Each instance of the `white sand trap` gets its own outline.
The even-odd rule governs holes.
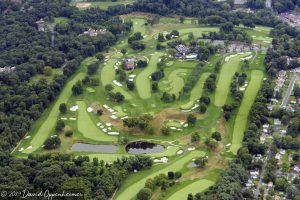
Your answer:
[[[31,136],[27,136],[23,139],[27,139],[31,138]]]
[[[75,120],[78,118],[69,118],[69,119],[74,121]]]
[[[170,129],[174,130],[178,129],[175,127],[170,127]]]
[[[237,56],[237,54],[233,55],[232,55],[225,57],[225,62],[227,62],[232,58]],[[243,53],[242,52],[242,54],[243,54]]]
[[[114,115],[118,113],[116,112],[111,113]]]
[[[240,91],[245,91],[245,88],[241,87],[243,88],[239,88]]]
[[[112,113],[114,112],[114,110],[110,108],[107,110]]]
[[[104,104],[103,107],[107,109],[111,108],[107,105],[105,104]]]
[[[119,135],[121,133],[117,132],[108,132],[108,135]]]
[[[244,61],[245,60],[249,60],[254,56],[252,55],[242,58],[239,58]]]
[[[112,128],[110,127],[108,127],[108,130],[112,130]]]
[[[52,138],[57,137],[57,135],[51,135],[53,136],[49,136]]]
[[[151,75],[147,78],[152,79],[151,76]]]
[[[93,112],[93,108],[92,107],[88,107],[87,110],[87,112],[90,112],[88,113]]]
[[[25,149],[23,148],[21,148],[17,151],[21,152]]]
[[[189,146],[188,151],[192,151],[195,150],[195,147],[190,147]]]
[[[105,128],[101,130],[106,133],[107,131],[107,129]]]
[[[102,125],[98,126],[102,129],[105,127]]]
[[[77,105],[73,106],[70,108],[70,111],[74,111],[73,112],[78,110],[79,108],[79,106]]]
[[[188,124],[187,123],[182,126],[184,127],[188,127]]]
[[[137,76],[134,74],[129,75],[130,78],[135,78]]]
[[[117,117],[115,115],[111,115],[112,120],[113,119],[117,119]]]
[[[99,122],[98,121],[97,126],[99,126],[103,123]]]
[[[33,147],[31,144],[28,148],[27,146],[27,149],[32,149]]]
[[[113,125],[110,123],[106,123],[106,127],[107,125],[109,127]]]
[[[182,110],[182,112],[191,112],[190,108],[189,110]]]
[[[177,131],[183,131],[183,129],[177,128]]]
[[[67,120],[67,118],[63,117],[62,116],[61,120]]]
[[[124,86],[116,80],[113,80],[113,83],[118,86],[120,87]]]
[[[183,153],[183,150],[180,150],[176,153],[179,155]]]
[[[128,118],[128,116],[125,116],[121,118],[123,120]]]
[[[156,163],[167,163],[168,162],[168,158],[167,157],[163,157],[160,159],[154,159],[153,162]]]
[[[81,3],[76,3],[76,7],[80,9],[82,9],[87,8],[91,6],[91,3],[87,3],[79,2]]]
[[[134,80],[135,79],[132,78],[128,79],[129,81],[133,82]]]
[[[230,147],[231,145],[231,143],[230,143],[226,145],[226,147]]]
[[[195,105],[190,109],[193,110],[199,107],[199,105],[197,104]]]

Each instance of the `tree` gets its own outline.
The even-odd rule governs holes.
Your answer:
[[[56,131],[62,131],[64,129],[65,125],[64,121],[62,120],[58,120],[55,128]]]
[[[175,175],[173,171],[169,171],[168,173],[168,177],[169,179],[173,179]]]
[[[44,149],[47,149],[48,150],[57,148],[61,143],[61,141],[59,137],[51,137],[53,138],[48,138],[44,143]]]
[[[73,193],[76,191],[81,191],[81,192],[83,195],[84,199],[88,199],[90,198],[91,186],[90,182],[84,178],[82,177],[72,177],[68,179],[62,184],[62,191]]]
[[[114,88],[115,87],[111,84],[107,84],[106,86],[105,84],[105,91],[109,92],[113,90]]]
[[[164,35],[161,33],[159,33],[158,36],[158,41],[160,42],[164,42],[165,40]]]
[[[217,141],[221,141],[222,139],[220,132],[213,132],[211,137]]]
[[[43,71],[43,74],[46,76],[51,76],[52,74],[52,68],[48,66],[46,66]]]
[[[175,179],[179,179],[182,175],[183,174],[179,171],[176,171],[174,175]]]
[[[191,141],[192,142],[198,142],[200,139],[200,134],[199,136],[198,132],[194,132],[193,134],[192,132]]]
[[[127,52],[127,51],[124,47],[123,49],[122,47],[121,52],[123,55],[124,57],[125,55]]]
[[[161,132],[162,134],[167,136],[171,134],[169,133],[171,133],[169,128],[165,126],[164,125],[161,129]]]
[[[206,157],[199,157],[201,158],[196,158],[194,161],[194,162],[197,166],[197,167],[201,168],[205,166],[207,164],[208,160],[208,158]]]
[[[103,110],[102,109],[98,109],[97,111],[97,115],[100,116],[103,114]]]
[[[89,75],[92,75],[96,73],[99,67],[99,63],[97,62],[95,62],[93,63],[89,65],[88,64],[88,68],[87,71]]]
[[[98,62],[102,62],[105,58],[105,56],[101,53],[100,52],[95,55],[95,57],[100,61]]]
[[[151,196],[152,196],[152,192],[151,189],[147,188],[144,188],[140,190],[137,195],[137,200],[150,200]]]
[[[156,92],[157,90],[158,92],[158,83],[157,82],[153,82],[152,85],[152,91]]]
[[[72,137],[73,135],[73,131],[71,130],[69,130],[65,132],[65,136],[68,137]]]
[[[207,104],[201,103],[199,107],[200,114],[201,113],[205,113],[207,110],[207,106],[205,105]]]
[[[65,103],[61,103],[59,107],[59,109],[60,113],[65,114],[67,111],[67,107]]]
[[[127,87],[128,89],[132,91],[132,89],[133,91],[135,86],[133,81],[126,80],[128,81],[126,81]]]
[[[82,82],[80,81],[78,81],[73,85],[72,90],[73,95],[77,96],[83,93]]]
[[[300,87],[298,86],[299,87],[295,87],[294,91],[294,95],[296,98],[300,98]]]
[[[197,119],[195,115],[191,114],[189,114],[187,118],[187,122],[189,125],[194,126],[196,123]]]

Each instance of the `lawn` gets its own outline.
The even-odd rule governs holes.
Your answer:
[[[170,75],[169,74],[168,79],[169,87],[170,87],[168,91],[171,94],[175,94],[178,98],[179,93],[182,89],[185,83],[183,78],[181,77],[185,75],[186,75],[187,70],[185,69],[177,69],[173,71],[172,71]]]
[[[36,126],[40,126],[36,128],[34,124],[32,131],[28,134],[30,135],[32,139],[30,142],[29,146],[32,145],[32,149],[25,149],[28,148],[22,145],[23,140],[19,146],[24,148],[25,150],[21,153],[31,153],[33,152],[43,145],[44,141],[49,137],[55,126],[59,116],[59,105],[68,101],[72,94],[72,86],[79,80],[83,79],[85,75],[86,74],[82,72],[77,74],[69,81],[61,92],[58,98],[55,102],[52,107],[48,108],[51,110],[50,113],[43,113],[48,115],[46,119],[41,119],[36,122]],[[94,62],[94,58],[86,58],[81,64],[81,68],[85,67],[89,64],[93,62]],[[24,142],[27,143],[27,140]]]
[[[206,33],[206,34],[210,32],[218,32],[219,30],[219,28],[217,27],[199,27],[195,28],[190,28],[180,29],[178,30],[181,36],[182,35],[190,33],[193,33],[195,37],[201,37],[202,35],[202,33]]]
[[[220,74],[218,79],[217,86],[215,94],[215,105],[219,107],[222,107],[225,103],[227,99],[229,93],[231,81],[236,71],[237,72],[238,71],[241,64],[241,62],[240,58],[242,58],[248,55],[250,55],[250,53],[245,53],[241,54],[237,54],[228,61],[223,64],[221,70]]]
[[[206,80],[210,74],[209,72],[207,72],[203,73],[200,77],[200,78],[192,90],[190,94],[190,101],[188,103],[181,106],[181,109],[189,109],[194,105],[195,101],[199,99],[202,95],[203,89],[204,84]]]
[[[137,174],[137,176],[133,175],[127,178],[126,180],[119,190],[116,195],[116,200],[122,200],[126,199],[131,200],[129,199],[134,199],[139,190],[143,188],[146,181],[146,180],[162,173],[166,173],[165,174],[169,171],[177,171],[182,169],[186,163],[191,161],[193,158],[203,156],[205,155],[205,152],[201,151],[194,151],[181,156],[172,162],[167,165],[163,168],[159,170],[152,171],[150,170],[146,170]]]
[[[87,108],[85,102],[81,101],[77,101],[76,103],[79,107],[78,112],[78,118],[77,123],[78,131],[81,132],[84,137],[97,141],[106,141],[104,142],[111,141],[117,141],[117,137],[111,136],[108,135],[100,130],[92,120],[86,110]]]
[[[77,3],[72,3],[75,4],[76,7],[80,9],[86,9],[92,7],[99,7],[104,10],[107,10],[109,6],[123,5],[132,4],[136,1],[134,0],[119,0],[115,1],[107,0],[108,1],[103,1],[87,2],[81,2],[77,1]]]
[[[170,200],[187,199],[188,194],[190,193],[194,194],[199,193],[204,191],[214,184],[214,182],[210,180],[205,179],[201,179],[201,180],[196,181],[179,190],[176,192],[170,197],[167,199]]]
[[[253,103],[254,103],[257,94],[259,90],[262,83],[264,77],[264,73],[262,71],[258,70],[253,70],[251,73],[251,79],[248,86],[246,90],[235,121],[234,128],[233,127],[232,145],[230,149],[234,154],[236,154],[238,149],[242,146],[242,141],[244,136],[244,132],[246,128],[248,119],[248,116]]]
[[[158,52],[157,52],[152,56],[151,57],[150,62],[149,62],[147,67],[140,73],[137,75],[135,83],[136,83],[136,88],[140,97],[143,99],[147,99],[151,97],[151,81],[149,77],[152,73],[156,71],[157,66],[158,58],[163,55],[162,53]]]

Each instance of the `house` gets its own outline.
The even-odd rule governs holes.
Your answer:
[[[281,120],[277,119],[274,119],[274,129],[277,130],[281,127]]]
[[[264,134],[263,133],[260,137],[260,143],[263,144],[265,143],[266,138]]]
[[[83,34],[88,35],[91,37],[94,37],[100,34],[105,34],[107,30],[105,29],[97,29],[99,30],[95,29],[89,28],[87,32],[86,30]]]
[[[268,124],[264,124],[263,127],[264,129],[268,129],[270,125]]]
[[[282,155],[284,155],[286,151],[284,149],[280,149],[279,153]]]
[[[199,54],[193,53],[191,54],[189,54],[184,57],[187,59],[193,60],[191,59],[197,59],[198,55]]]
[[[273,182],[269,182],[267,186],[269,187],[267,188],[272,188],[273,186]]]
[[[259,170],[257,169],[258,170],[254,170],[250,171],[251,180],[252,179],[257,179],[259,175]]]
[[[135,59],[133,58],[126,58],[125,61],[125,66],[127,70],[131,70],[135,68]]]
[[[175,49],[177,50],[178,54],[182,56],[186,56],[190,51],[190,48],[182,44],[180,44],[176,46]]]
[[[41,20],[34,22],[36,23],[38,27],[38,31],[43,31],[43,33],[46,29],[46,23],[43,19],[39,19]]]
[[[281,154],[279,153],[278,152],[275,156],[276,161],[277,160],[281,160]]]

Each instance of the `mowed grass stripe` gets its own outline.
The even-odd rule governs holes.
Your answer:
[[[137,75],[136,82],[136,86],[139,96],[143,99],[147,99],[151,97],[151,81],[149,77],[152,73],[156,71],[157,66],[158,58],[163,55],[162,53],[158,52],[156,52],[151,58],[149,63],[147,67],[140,73]]]
[[[253,70],[251,73],[251,79],[247,88],[244,95],[242,102],[235,120],[232,139],[232,145],[230,149],[234,154],[236,154],[238,149],[242,146],[242,142],[248,119],[248,116],[253,103],[254,103],[256,97],[262,83],[264,77],[264,73],[262,71],[258,70]]]
[[[204,191],[214,184],[214,182],[210,180],[205,179],[201,179],[188,185],[180,190],[176,192],[170,197],[166,200],[176,200],[183,199],[181,200],[187,199],[188,194],[190,193],[194,194],[199,193]]]
[[[208,72],[204,72],[200,77],[200,78],[192,90],[190,94],[190,101],[188,103],[181,106],[181,109],[188,109],[192,107],[194,105],[195,101],[199,99],[202,95],[204,84],[206,80],[209,77],[210,73]]]
[[[94,124],[86,110],[87,108],[85,102],[81,101],[77,101],[76,103],[79,107],[78,112],[78,118],[77,123],[78,131],[81,132],[84,137],[97,141],[117,141],[117,138],[113,136],[110,136],[103,132],[98,128],[97,128],[96,124]]]
[[[183,157],[176,160],[171,163],[164,168],[146,176],[143,178],[137,181],[131,180],[130,176],[125,182],[122,187],[127,186],[127,188],[119,188],[122,192],[116,196],[115,200],[122,200],[126,199],[130,200],[135,198],[136,194],[144,187],[146,180],[162,173],[166,174],[169,171],[177,171],[182,169],[184,165],[185,164],[193,159],[193,158],[198,157],[204,156],[206,153],[202,151],[193,151],[183,156]]]
[[[48,138],[51,132],[54,128],[57,122],[58,117],[60,113],[59,112],[59,105],[68,101],[72,94],[72,86],[79,80],[83,79],[85,75],[85,73],[78,73],[77,75],[68,82],[67,83],[54,104],[53,107],[50,107],[51,111],[48,116],[46,120],[44,120],[42,124],[35,133],[28,134],[33,137],[29,145],[33,145],[31,149],[26,149],[28,147],[22,147],[26,150],[22,151],[22,153],[31,153],[33,152],[43,145],[44,141]],[[85,60],[81,63],[81,67],[86,67],[86,66],[94,61],[94,58],[89,58]],[[39,121],[35,122],[39,124]],[[22,142],[21,145],[19,146],[22,146]]]
[[[215,95],[215,105],[219,107],[222,107],[225,103],[227,99],[229,92],[230,88],[230,84],[233,76],[234,76],[235,72],[237,72],[239,68],[241,60],[239,59],[251,54],[249,53],[245,53],[243,54],[239,54],[232,58],[227,62],[224,63],[221,69],[220,75],[218,81],[216,90]]]

